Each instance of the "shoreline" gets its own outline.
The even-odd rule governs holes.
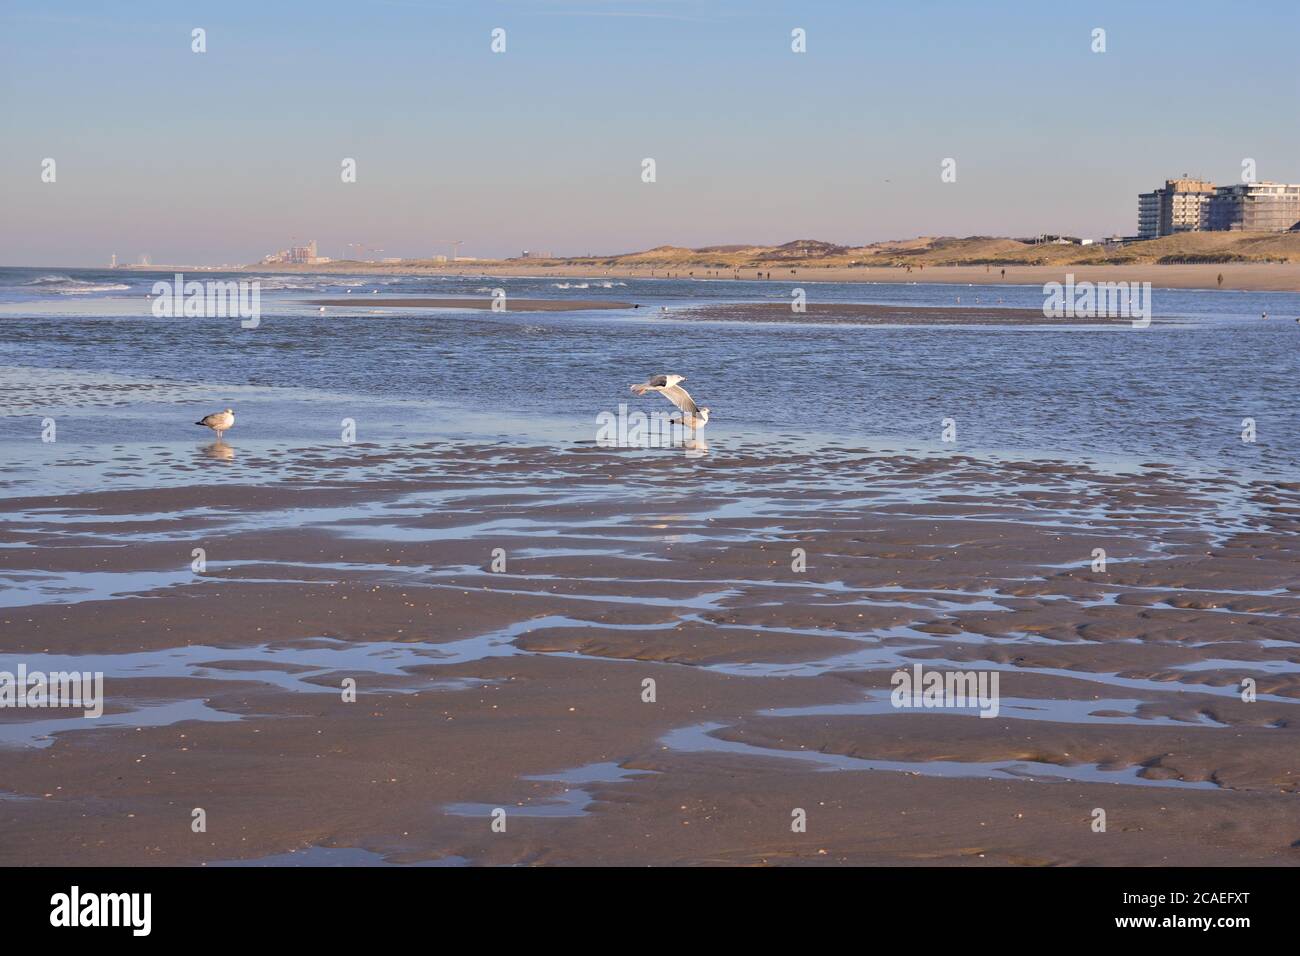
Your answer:
[[[312,274],[493,276],[507,278],[586,278],[695,279],[699,281],[768,281],[779,284],[806,282],[1039,286],[1051,282],[1064,282],[1069,274],[1077,281],[1149,282],[1156,288],[1233,292],[1300,292],[1300,263],[1248,263],[1165,265],[1007,266],[1005,279],[998,267],[986,272],[984,266],[930,266],[910,272],[897,267],[818,267],[814,266],[770,267],[771,279],[756,279],[758,270],[749,268],[739,271],[696,268],[596,267],[585,265],[528,266],[513,262],[486,262],[439,266],[372,265],[363,263],[312,265],[247,266],[237,271]],[[1220,273],[1225,277],[1222,288],[1216,282]],[[168,271],[164,266],[153,271]]]

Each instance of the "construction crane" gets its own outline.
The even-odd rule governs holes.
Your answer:
[[[347,244],[348,248],[356,250],[356,257],[359,261],[365,259],[366,253],[377,254],[384,252],[383,248],[373,247],[367,247],[364,243],[356,242]]]

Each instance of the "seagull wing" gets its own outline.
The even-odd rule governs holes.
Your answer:
[[[684,413],[695,415],[698,411],[696,404],[684,388],[678,385],[658,389],[669,401]]]

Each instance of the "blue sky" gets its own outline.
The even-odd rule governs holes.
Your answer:
[[[876,2],[872,0],[514,0],[510,2],[65,2],[0,0],[0,102],[5,146],[0,155],[0,264],[92,265],[149,252],[157,263],[247,262],[297,239],[317,238],[323,254],[342,256],[353,241],[403,257],[445,252],[441,239],[464,239],[464,255],[505,256],[526,248],[565,254],[627,251],[661,244],[772,243],[807,237],[852,244],[922,235],[1066,233],[1093,236],[1134,232],[1136,193],[1184,171],[1229,183],[1253,157],[1260,178],[1300,181],[1299,83],[1294,54],[1300,11],[1296,3]],[[357,183],[342,183],[339,164],[346,156],[357,160]],[[790,30],[806,29],[808,53],[791,53]],[[207,30],[207,53],[190,52],[194,27]],[[957,182],[941,183],[940,163],[956,158]],[[505,28],[507,52],[491,53],[490,32]],[[644,157],[656,159],[657,183],[640,181]],[[41,183],[41,161],[57,162],[57,182]],[[1106,29],[1106,53],[1090,51],[1095,27]]]

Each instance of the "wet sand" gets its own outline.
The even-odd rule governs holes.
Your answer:
[[[435,297],[431,296],[411,297],[375,298],[360,296],[354,297],[311,299],[307,301],[312,305],[356,309],[382,308],[469,309],[492,310],[493,298]],[[506,298],[503,311],[558,312],[625,309],[634,307],[632,303],[603,300],[570,300]]]
[[[51,711],[0,711],[0,864],[171,864],[311,860],[349,852],[368,862],[472,864],[1067,864],[1282,865],[1300,863],[1300,484],[1224,475],[1193,477],[1154,461],[1119,474],[1076,463],[777,446],[688,457],[680,451],[428,444],[284,449],[272,465],[247,465],[235,441],[195,484],[0,500],[1,665],[104,670],[108,708],[98,722]],[[891,674],[916,665],[999,674],[1000,714],[892,707]],[[193,808],[207,811],[207,832],[191,832]],[[206,549],[206,571],[191,570],[192,548]],[[491,831],[493,809],[506,810],[506,832]],[[807,832],[791,831],[794,810],[807,812]],[[1257,700],[1241,700],[1244,677],[1255,680]],[[357,681],[357,701],[342,700],[344,679]],[[1091,569],[1095,548],[1107,551],[1106,571]]]

